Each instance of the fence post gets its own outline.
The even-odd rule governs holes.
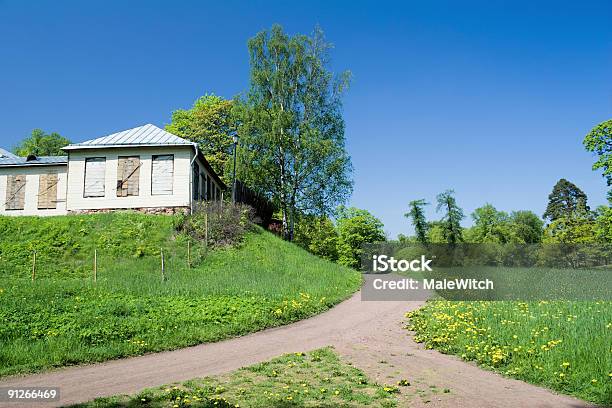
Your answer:
[[[32,276],[31,278],[33,283],[35,281],[36,275],[36,252],[34,249],[33,254],[32,272]]]
[[[190,248],[190,242],[188,239],[187,244],[187,261],[188,267],[190,270],[191,266],[191,262],[190,253],[191,253]]]
[[[162,247],[160,251],[161,259],[161,276],[162,282],[166,280],[165,277],[165,269],[164,254],[163,249]]]
[[[205,248],[207,251],[208,247],[208,214],[207,212],[203,215],[205,215]]]
[[[97,249],[94,249],[94,283],[97,282]]]

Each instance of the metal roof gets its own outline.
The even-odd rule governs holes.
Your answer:
[[[19,157],[15,155],[8,151],[4,149],[0,148],[0,159],[12,158],[16,158]]]
[[[21,166],[44,165],[66,165],[68,161],[68,156],[40,156],[28,161],[26,157],[20,157],[12,155],[14,157],[0,157],[0,167],[15,166]]]
[[[152,124],[146,124],[146,125],[123,131],[102,137],[70,145],[63,148],[63,150],[71,150],[87,148],[106,147],[135,146],[141,146],[145,145],[149,146],[168,145],[186,145],[193,146],[195,143],[188,141],[166,131]]]

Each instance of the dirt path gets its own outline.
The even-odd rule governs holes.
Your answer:
[[[412,341],[407,331],[402,328],[405,312],[419,307],[423,302],[362,302],[359,293],[324,314],[293,324],[218,343],[208,344],[172,351],[84,366],[71,367],[37,375],[0,379],[0,386],[55,386],[61,389],[61,405],[83,402],[102,396],[135,393],[145,388],[193,378],[223,373],[272,358],[284,353],[304,351],[331,345],[346,359],[381,383],[393,383],[402,378],[408,378],[413,385],[402,389],[400,406],[455,407],[583,407],[590,406],[579,400],[564,396],[519,381],[508,379],[465,363],[454,357],[427,350]],[[1,403],[2,407],[21,407],[26,405]],[[35,406],[53,406],[39,403]]]

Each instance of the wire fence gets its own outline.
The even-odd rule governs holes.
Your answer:
[[[28,249],[19,251],[22,255],[18,262],[8,257],[0,255],[0,278],[22,279],[28,279],[33,282],[41,280],[54,279],[77,279],[88,280],[95,283],[110,276],[116,277],[122,274],[145,274],[151,276],[157,275],[160,281],[167,281],[177,274],[196,268],[204,263],[211,249],[202,241],[184,238],[156,248],[146,248],[129,255],[119,253],[115,250],[106,248],[95,248],[75,251],[69,254],[60,254],[47,250]]]

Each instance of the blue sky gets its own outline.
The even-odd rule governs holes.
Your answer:
[[[554,182],[564,176],[587,192],[592,207],[605,203],[605,182],[597,172],[590,171],[593,157],[582,149],[581,140],[592,126],[612,116],[612,1],[545,1],[311,2],[194,2],[124,1],[50,2],[0,0],[0,146],[11,147],[37,127],[80,141],[146,123],[165,125],[174,109],[189,107],[195,98],[210,91],[229,98],[248,88],[248,59],[246,39],[278,22],[290,33],[308,33],[318,23],[336,47],[332,54],[334,70],[351,69],[355,78],[345,101],[347,147],[353,159],[355,186],[351,204],[368,209],[381,218],[390,237],[413,230],[403,217],[408,201],[421,197],[434,202],[436,193],[454,187],[458,201],[467,214],[488,201],[501,210],[530,209],[541,215]],[[438,218],[433,205],[427,210],[430,218]]]

